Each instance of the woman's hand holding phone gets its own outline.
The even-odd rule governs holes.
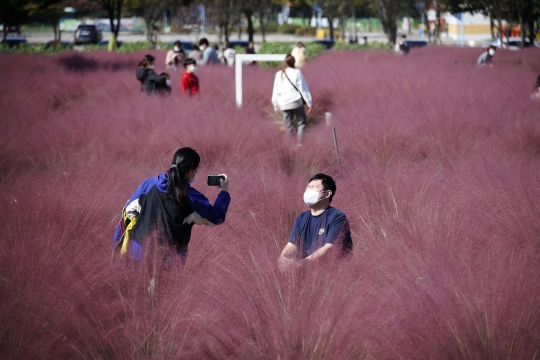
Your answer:
[[[228,193],[228,188],[229,180],[226,174],[218,174],[223,177],[225,178],[220,179],[220,186],[219,186],[223,191],[227,191]]]

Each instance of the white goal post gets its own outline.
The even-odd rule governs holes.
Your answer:
[[[236,93],[236,102],[238,107],[240,108],[242,104],[242,71],[243,61],[284,61],[286,54],[236,54],[235,59],[235,71]]]

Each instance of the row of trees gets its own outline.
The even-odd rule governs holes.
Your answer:
[[[246,22],[249,40],[253,42],[254,28],[253,18],[257,16],[264,42],[267,21],[272,20],[284,5],[303,10],[304,16],[311,17],[315,8],[320,9],[324,17],[328,18],[330,38],[334,38],[334,19],[340,19],[340,26],[344,26],[346,18],[352,18],[355,24],[357,14],[375,14],[380,20],[390,42],[395,44],[397,33],[397,21],[401,16],[424,17],[427,25],[428,10],[435,10],[437,18],[434,31],[430,33],[430,42],[440,40],[441,26],[440,16],[446,11],[454,13],[465,11],[480,12],[489,16],[498,37],[502,39],[503,21],[518,22],[521,26],[523,38],[527,31],[532,41],[535,35],[535,22],[540,16],[540,0],[321,0],[1,0],[0,5],[0,21],[7,23],[23,23],[27,16],[45,18],[52,22],[56,40],[61,39],[58,24],[65,7],[72,7],[79,11],[100,9],[106,13],[110,23],[113,40],[117,38],[119,29],[120,19],[124,13],[141,16],[146,22],[148,40],[155,44],[160,29],[163,13],[168,10],[174,13],[179,9],[196,6],[203,8],[208,20],[217,25],[220,36],[227,41],[236,25]]]

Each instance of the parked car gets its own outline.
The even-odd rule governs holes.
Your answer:
[[[98,44],[102,39],[102,34],[96,26],[92,24],[80,24],[74,33],[74,44],[77,45],[81,44],[88,43]]]
[[[249,41],[245,40],[230,40],[229,42],[232,46],[233,48],[239,46],[245,49],[246,48],[248,47],[249,43]]]
[[[409,48],[423,47],[428,45],[428,43],[424,40],[407,40],[409,39],[405,40],[405,41]]]
[[[500,39],[496,39],[490,42],[486,47],[489,46],[493,46],[510,50],[520,50],[521,48],[521,38],[519,37],[509,37],[507,42],[507,38],[503,38],[502,45]],[[525,38],[524,47],[524,48],[528,48],[534,45],[530,43],[529,38]]]
[[[329,39],[324,39],[322,40],[315,40],[311,42],[316,43],[317,43],[322,45],[326,47],[327,50],[329,50],[334,46],[335,40],[333,41]]]
[[[26,38],[24,37],[18,36],[20,37],[9,37],[4,40],[3,39],[0,43],[2,44],[6,44],[10,47],[8,48],[17,47],[22,44],[22,45],[26,45],[28,44]]]
[[[4,30],[8,33],[16,33],[19,35],[21,35],[21,25],[12,25],[4,24]]]

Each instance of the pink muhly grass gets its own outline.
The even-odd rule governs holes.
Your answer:
[[[172,72],[173,94],[169,97],[141,96],[133,68],[144,52],[122,55],[103,52],[55,56],[0,55],[0,76],[7,91],[0,101],[4,121],[0,122],[0,233],[2,244],[0,248],[0,357],[5,358],[335,358],[533,358],[540,351],[538,246],[540,210],[538,104],[529,100],[528,91],[539,72],[537,48],[520,52],[498,51],[492,68],[479,69],[475,65],[479,50],[434,47],[412,51],[407,58],[384,52],[329,52],[302,69],[314,97],[314,112],[300,150],[287,140],[269,103],[275,70],[244,68],[244,106],[239,111],[234,104],[234,72],[226,67],[200,68],[201,96],[190,98],[179,96],[180,71]],[[214,201],[219,189],[204,186],[206,175],[224,172],[230,176],[231,205],[225,224],[212,228],[194,227],[186,267],[161,268],[162,251],[149,238],[143,263],[120,258],[109,246],[123,205],[141,181],[168,169],[174,151],[183,146],[195,147],[202,159],[196,187]],[[307,209],[301,199],[308,178],[316,172],[327,172],[336,179],[338,188],[332,205],[345,212],[350,222],[355,249],[351,257],[340,262],[330,258],[304,270],[280,273],[276,261],[286,242],[297,214]],[[324,112],[331,112],[339,143],[341,172],[336,163],[331,128],[324,124]],[[163,52],[155,51],[157,73],[164,71]],[[147,289],[153,276],[157,281],[156,294],[149,295]]]

